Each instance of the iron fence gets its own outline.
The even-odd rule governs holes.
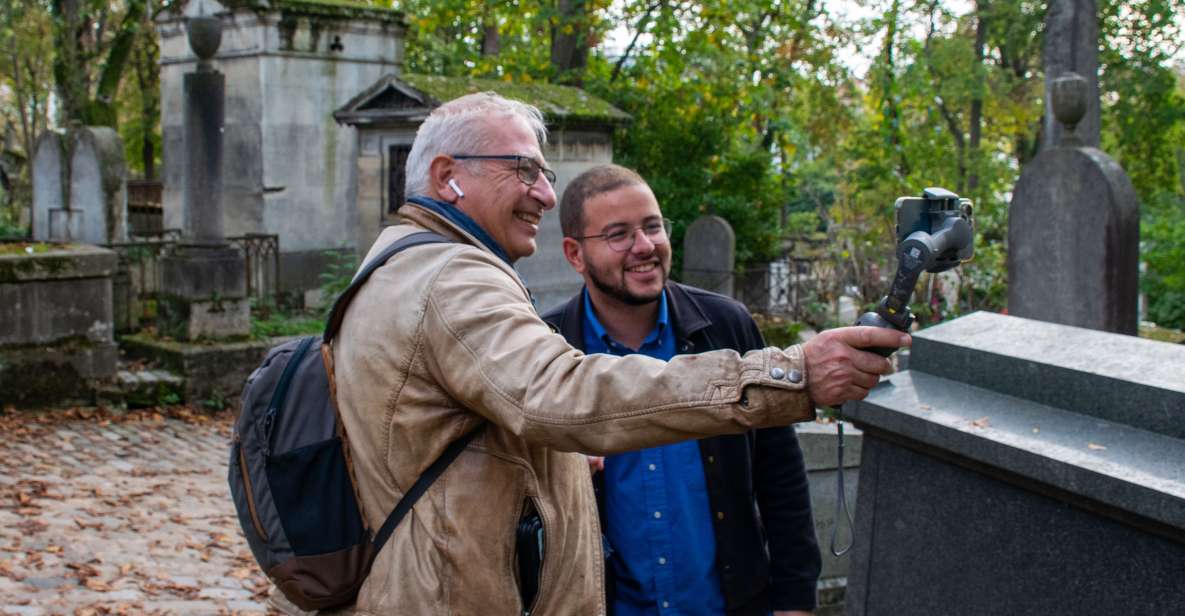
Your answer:
[[[164,229],[134,235],[129,241],[112,243],[105,246],[118,254],[118,265],[113,280],[114,317],[116,330],[120,332],[135,331],[155,317],[157,300],[162,290],[161,260],[175,251],[183,238],[180,229]],[[228,237],[227,241],[244,255],[247,297],[264,302],[278,302],[279,258],[279,236],[272,234],[249,234],[238,237]]]
[[[794,321],[822,324],[828,317],[830,304],[841,294],[860,287],[860,278],[854,263],[828,251],[828,238],[793,238],[785,243],[781,256],[764,265],[739,270],[736,288],[737,298],[754,312],[782,316]]]

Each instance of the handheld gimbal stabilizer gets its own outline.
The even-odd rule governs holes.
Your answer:
[[[895,202],[898,269],[888,294],[873,311],[862,314],[856,324],[896,329],[907,333],[914,319],[908,307],[917,281],[922,271],[936,273],[948,270],[973,257],[974,247],[972,205],[970,199],[964,199],[943,188],[925,188],[922,197],[902,197]],[[864,349],[888,357],[896,348],[875,347]]]

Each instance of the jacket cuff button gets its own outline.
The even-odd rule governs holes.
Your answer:
[[[794,383],[798,383],[802,381],[802,374],[800,370],[796,369],[791,369],[788,373],[785,378],[790,382]]]
[[[775,367],[771,369],[769,374],[772,379],[778,380],[782,379],[786,373],[781,367]]]

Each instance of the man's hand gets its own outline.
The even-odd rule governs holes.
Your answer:
[[[887,359],[873,353],[860,350],[865,347],[903,347],[911,345],[911,337],[896,330],[876,327],[855,326],[827,330],[810,339],[803,346],[810,398],[817,406],[837,406],[847,401],[863,399],[879,380],[879,375],[892,373],[892,365]]]

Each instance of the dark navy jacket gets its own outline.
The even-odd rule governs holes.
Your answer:
[[[701,439],[699,443],[711,506],[714,512],[718,572],[729,616],[767,615],[771,610],[812,610],[815,606],[816,583],[821,569],[821,558],[814,532],[809,491],[802,454],[793,428],[766,428],[745,433]],[[666,287],[670,319],[675,331],[677,352],[681,354],[731,348],[741,353],[766,346],[756,325],[742,304],[724,296],[669,281]],[[575,348],[583,348],[583,301],[579,293],[567,303],[542,315]],[[595,475],[599,505],[603,505],[602,474]]]

